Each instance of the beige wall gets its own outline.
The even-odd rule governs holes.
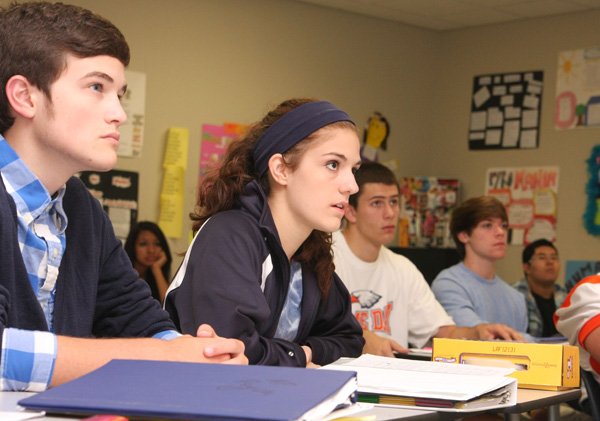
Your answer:
[[[157,220],[163,146],[168,127],[179,126],[190,128],[190,152],[184,226],[189,227],[187,215],[193,206],[199,151],[200,126],[205,123],[221,124],[226,121],[249,123],[261,117],[267,109],[290,96],[313,96],[331,100],[349,112],[362,128],[372,111],[380,111],[390,120],[391,128],[388,151],[382,155],[384,160],[397,159],[399,175],[437,175],[458,177],[463,184],[463,198],[482,194],[485,170],[493,166],[536,165],[556,165],[560,167],[558,245],[563,259],[598,259],[600,239],[589,236],[582,227],[581,218],[584,209],[585,159],[600,136],[599,129],[556,132],[552,125],[555,76],[558,51],[598,45],[600,12],[560,16],[537,20],[440,33],[287,0],[68,0],[72,3],[92,9],[111,20],[125,33],[132,50],[131,70],[141,71],[147,74],[147,92],[145,142],[142,157],[137,159],[120,158],[117,168],[139,171],[141,183],[139,219]],[[467,135],[472,77],[479,74],[539,69],[545,72],[540,149],[528,151],[467,151]],[[510,283],[520,276],[519,247],[511,247],[508,257],[500,265],[500,274]],[[172,242],[175,252],[185,250],[186,240]]]
[[[129,69],[147,73],[147,98],[144,148],[140,159],[120,158],[118,169],[139,171],[141,183],[139,219],[157,220],[162,158],[166,132],[171,125],[190,128],[190,155],[186,182],[187,194],[184,212],[185,227],[190,228],[188,214],[193,208],[197,176],[201,125],[205,123],[221,124],[226,121],[250,123],[260,118],[270,108],[290,96],[312,96],[327,99],[349,112],[362,127],[374,110],[382,111],[391,121],[395,142],[403,142],[392,149],[407,157],[419,156],[419,149],[431,138],[430,127],[421,123],[430,105],[428,96],[435,73],[437,33],[286,0],[101,0],[72,0],[68,2],[89,8],[113,21],[123,32],[130,43],[132,59]],[[400,159],[408,172],[419,172],[419,164],[412,159]],[[172,242],[174,251],[185,251],[188,238]]]
[[[226,121],[250,123],[260,118],[270,108],[290,96],[312,96],[327,99],[349,112],[362,127],[373,111],[381,111],[389,118],[396,135],[394,142],[402,143],[406,155],[419,156],[420,147],[430,138],[429,128],[420,124],[430,105],[426,94],[435,75],[435,50],[439,37],[433,32],[285,0],[105,0],[101,1],[69,0],[74,4],[90,8],[111,20],[122,30],[129,42],[132,52],[131,70],[146,72],[147,79],[145,141],[141,159],[120,158],[118,168],[140,172],[140,219],[157,220],[162,157],[166,132],[171,125],[190,128],[190,156],[186,182],[187,192],[183,226],[190,228],[188,215],[194,203],[200,142],[200,126],[205,123],[221,124]],[[172,242],[174,251],[185,251],[187,238]],[[410,172],[418,171],[417,163],[408,161]]]
[[[600,12],[588,12],[445,33],[440,39],[437,75],[437,92],[433,92],[431,119],[435,121],[429,146],[432,158],[419,161],[426,174],[440,174],[458,177],[463,184],[463,198],[479,195],[483,193],[485,175],[487,168],[498,166],[554,165],[560,168],[558,207],[557,245],[564,266],[565,260],[600,258],[600,238],[589,235],[583,226],[582,217],[586,204],[585,190],[587,166],[585,162],[589,157],[593,146],[600,143],[600,128],[560,131],[554,129],[554,102],[558,53],[562,51],[599,45],[600,33]],[[544,70],[544,80],[541,118],[540,147],[534,150],[500,151],[468,151],[467,139],[472,83],[474,75],[528,70]],[[499,263],[499,273],[510,283],[522,277],[520,266],[521,247],[511,246],[507,257]]]

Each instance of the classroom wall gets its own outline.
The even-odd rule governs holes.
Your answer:
[[[535,165],[558,165],[560,172],[557,244],[563,259],[598,259],[600,240],[585,233],[580,219],[584,209],[585,160],[600,137],[598,128],[560,132],[553,130],[554,88],[558,51],[598,45],[600,12],[589,12],[439,33],[410,26],[288,0],[71,0],[67,1],[93,10],[113,21],[124,33],[132,49],[131,69],[147,74],[145,143],[141,158],[120,158],[116,168],[140,172],[140,219],[157,220],[165,136],[170,126],[190,128],[190,144],[183,227],[190,228],[188,214],[194,207],[201,124],[228,122],[250,123],[258,119],[270,108],[288,96],[313,96],[331,100],[353,116],[362,129],[373,111],[383,112],[391,126],[388,151],[382,154],[382,161],[395,160],[398,175],[431,175],[459,177],[465,198],[482,194],[486,168],[500,166]],[[544,69],[544,86],[539,149],[524,151],[469,151],[467,143],[472,77],[479,74]],[[507,257],[499,266],[499,272],[510,283],[521,277],[520,247],[511,246]],[[187,233],[181,239],[171,241],[174,253],[186,251]]]
[[[463,199],[483,194],[486,170],[491,167],[535,166],[550,165],[559,167],[557,244],[564,267],[565,260],[600,260],[600,237],[591,236],[584,228],[582,218],[586,205],[585,185],[588,179],[586,162],[593,146],[600,143],[600,128],[594,128],[560,131],[554,129],[554,108],[558,54],[562,51],[600,45],[600,11],[593,11],[448,32],[439,41],[436,91],[432,94],[432,111],[429,116],[434,123],[429,145],[429,159],[420,159],[421,169],[427,173],[458,177],[463,185]],[[469,151],[467,138],[473,77],[476,75],[529,70],[544,70],[544,78],[541,115],[541,126],[538,149],[503,151]],[[521,262],[521,246],[510,246],[507,257],[498,264],[498,272],[506,281],[513,282],[522,277]]]
[[[69,2],[91,9],[111,20],[121,29],[130,43],[132,58],[129,69],[147,73],[145,141],[141,159],[120,158],[117,168],[139,172],[141,185],[139,219],[157,220],[158,216],[162,157],[167,130],[174,125],[190,129],[190,144],[184,215],[186,230],[190,227],[188,215],[194,204],[199,156],[200,128],[203,123],[221,124],[227,121],[250,123],[259,119],[271,108],[286,98],[298,96],[312,96],[330,100],[351,114],[362,128],[373,111],[381,111],[389,118],[398,140],[401,136],[411,140],[391,149],[407,157],[419,156],[421,148],[431,137],[430,128],[421,124],[430,104],[427,93],[435,74],[436,50],[440,37],[433,32],[287,0],[126,0],[70,0]],[[401,160],[406,172],[420,172],[418,163],[413,159]],[[170,242],[174,252],[186,251],[187,233],[182,239]]]

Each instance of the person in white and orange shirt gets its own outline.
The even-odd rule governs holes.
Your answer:
[[[583,279],[571,290],[563,304],[555,313],[554,320],[557,330],[562,334],[567,337],[570,343],[579,347],[580,351],[580,364],[582,369],[592,372],[596,381],[600,384],[600,273]]]

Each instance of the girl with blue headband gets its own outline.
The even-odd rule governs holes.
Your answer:
[[[221,166],[206,178],[200,187],[197,207],[192,216],[197,234],[167,293],[165,307],[183,333],[194,334],[201,323],[210,323],[222,336],[237,338],[244,342],[246,355],[252,364],[296,366],[325,365],[343,356],[352,357],[360,355],[363,347],[362,331],[352,313],[349,293],[334,272],[330,233],[339,228],[350,195],[358,191],[353,172],[360,165],[359,142],[356,127],[348,115],[328,102],[303,99],[294,99],[283,102],[252,127],[243,139],[232,143]]]

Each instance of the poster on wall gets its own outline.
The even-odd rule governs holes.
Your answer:
[[[591,157],[587,160],[588,168],[588,174],[589,178],[586,186],[587,202],[584,214],[584,225],[587,231],[592,235],[600,236],[600,145],[595,145],[592,150]]]
[[[543,71],[519,72],[482,75],[474,77],[469,130],[469,149],[474,150],[501,149],[537,148],[539,143],[539,134],[543,81]]]
[[[111,170],[107,172],[84,171],[78,174],[80,178],[93,196],[98,200],[108,215],[112,223],[116,236],[120,239],[124,241],[129,233],[130,227],[136,223],[138,210],[138,198],[139,174],[136,172],[117,170]]]
[[[390,131],[390,125],[388,120],[381,113],[376,111],[369,118],[366,126],[364,130],[363,140],[364,144],[361,148],[361,157],[364,162],[372,161],[376,162],[379,161],[379,156],[380,150],[387,151],[387,141]]]
[[[189,129],[181,127],[172,127],[168,130],[165,150],[162,167],[163,167],[163,177],[160,194],[160,206],[158,223],[166,236],[170,238],[181,238],[183,228],[185,184],[185,172],[187,168],[189,143]]]
[[[127,115],[127,120],[119,127],[120,135],[119,144],[117,152],[118,156],[133,158],[141,155],[143,145],[145,118],[146,75],[143,73],[126,70],[127,90],[121,101],[121,103]]]
[[[559,172],[558,167],[517,167],[515,168],[494,168],[488,169],[485,184],[485,194],[497,197],[505,206],[509,221],[509,244],[518,245],[527,244],[541,238],[551,241],[556,241],[557,203]]]
[[[452,210],[458,203],[459,189],[459,181],[455,179],[433,177],[418,176],[414,177],[403,177],[399,179],[400,187],[400,206],[398,243],[399,247],[436,247],[445,248],[453,246],[449,228],[450,214]]]
[[[594,126],[600,126],[600,47],[594,47],[560,52],[558,58],[554,121],[556,129],[565,129],[582,128]]]
[[[565,280],[564,284],[568,291],[578,282],[582,279],[588,276],[594,275],[600,273],[600,261],[581,260],[569,260],[566,262],[565,273]]]
[[[201,140],[199,164],[199,182],[199,186],[207,172],[221,162],[228,146],[232,141],[240,137],[248,127],[245,125],[234,123],[226,123],[222,125],[206,124],[202,125],[201,132]]]

